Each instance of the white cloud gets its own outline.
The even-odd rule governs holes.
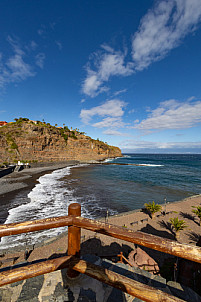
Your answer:
[[[187,101],[191,101],[196,100],[196,97],[194,96],[192,96],[188,98]]]
[[[120,132],[114,129],[108,129],[106,130],[102,133],[107,135],[114,136],[131,136],[125,133]]]
[[[197,150],[201,152],[201,142],[159,142],[143,141],[129,140],[125,140],[127,141],[122,141],[120,145],[125,150],[127,149],[135,151],[142,150],[155,150],[160,149],[158,150],[175,149],[184,149],[185,152],[185,149],[199,149]]]
[[[126,105],[126,103],[122,101],[117,99],[113,99],[113,100],[106,101],[105,103],[99,106],[94,107],[90,109],[82,109],[80,114],[81,120],[82,118],[83,123],[88,124],[94,116],[105,117],[113,117],[117,118],[123,116],[124,112],[123,109]]]
[[[201,122],[201,101],[180,103],[180,102],[174,100],[171,100],[160,103],[159,107],[153,110],[149,113],[147,118],[141,121],[136,123],[133,128],[141,130],[152,130],[177,129],[181,129],[190,128]]]
[[[27,78],[35,76],[36,72],[34,70],[34,65],[26,62],[25,59],[30,58],[32,62],[32,56],[31,52],[35,50],[37,45],[33,40],[28,44],[23,47],[17,38],[15,38],[8,36],[7,40],[12,50],[12,54],[3,53],[5,54],[0,53],[0,87],[3,88],[10,83],[17,83],[21,81],[26,80]],[[36,65],[42,68],[44,63],[45,56],[43,53],[39,53],[36,57]]]
[[[83,91],[85,94],[90,96],[93,97],[96,95],[97,95],[97,91],[100,86],[103,83],[98,79],[98,75],[90,70],[88,70],[88,75],[83,84]]]
[[[161,59],[172,49],[178,46],[183,38],[190,32],[194,31],[196,27],[195,27],[201,20],[201,0],[168,0],[170,1],[162,0],[164,1],[157,2],[154,8],[148,11],[148,12],[142,19],[139,29],[133,37],[132,44],[132,53],[136,71],[137,70],[142,70],[147,67],[153,62]]]
[[[127,89],[124,89],[114,92],[113,96],[116,96],[123,93],[127,92]]]
[[[132,109],[127,112],[130,114],[131,114],[135,112],[135,111],[136,110]]]
[[[35,51],[36,50],[38,46],[36,42],[32,40],[32,41],[29,42],[25,47],[25,48],[28,52]]]
[[[61,42],[59,41],[55,41],[56,45],[58,46],[59,50],[62,50],[63,46]]]
[[[10,36],[8,36],[7,39],[8,43],[11,45],[13,49],[15,54],[22,56],[25,54],[24,51],[23,51],[21,46],[20,43],[16,37],[15,39]]]
[[[162,0],[156,2],[155,6],[147,12],[147,13],[141,20],[139,28],[132,38],[132,54],[133,62],[126,60],[126,52],[115,51],[113,48],[105,44],[101,45],[102,50],[91,55],[91,59],[86,68],[87,74],[82,86],[82,92],[90,97],[94,97],[109,88],[104,86],[104,83],[108,82],[111,76],[128,76],[136,72],[144,69],[154,62],[162,59],[173,49],[179,46],[182,40],[188,34],[196,30],[196,25],[197,27],[201,20],[201,0]]]
[[[98,128],[105,128],[109,127],[116,128],[124,127],[125,124],[123,122],[121,117],[107,117],[105,118],[101,121],[93,124],[92,126]]]
[[[38,35],[43,36],[45,33],[45,29],[43,25],[42,27],[44,28],[40,28],[37,32],[38,32]]]
[[[43,53],[38,53],[35,58],[36,62],[36,65],[40,67],[42,70],[44,66],[45,54]]]
[[[7,72],[8,72],[7,76],[11,77],[6,79],[9,81],[12,82],[16,82],[24,80],[29,77],[34,76],[35,74],[32,70],[31,66],[29,64],[25,63],[22,56],[18,54],[15,54],[15,55],[11,57],[7,60],[6,65],[8,67]]]
[[[93,55],[95,71],[91,68],[88,63],[87,70],[87,74],[86,78],[83,83],[82,88],[83,93],[91,97],[95,96],[101,92],[106,90],[106,87],[103,86],[103,83],[108,81],[111,76],[127,76],[133,73],[133,63],[125,63],[125,53],[115,51],[108,46],[104,45],[103,47],[105,52],[100,52]]]

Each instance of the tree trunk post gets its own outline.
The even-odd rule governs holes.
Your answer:
[[[68,227],[68,253],[69,257],[71,255],[78,257],[80,257],[80,251],[81,233],[81,228],[77,227],[72,225]],[[81,205],[78,203],[72,203],[74,204],[70,204],[68,208],[68,216],[72,216],[76,217],[77,216],[81,216]],[[74,270],[70,269],[68,269],[67,274],[68,277],[73,278],[77,277],[80,274]]]

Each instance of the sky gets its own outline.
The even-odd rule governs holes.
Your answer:
[[[201,0],[162,0],[158,1],[148,0],[68,0],[0,0],[0,120],[10,122],[19,117],[24,117],[34,120],[43,120],[54,125],[76,128],[90,136],[121,148],[123,153],[201,153]]]

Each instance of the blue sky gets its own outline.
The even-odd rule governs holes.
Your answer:
[[[84,131],[90,136],[120,147],[123,152],[154,152],[201,153],[201,0],[176,0],[162,1],[142,0],[138,1],[90,0],[59,1],[17,0],[0,0],[0,120],[12,121],[17,117],[26,117],[32,120],[43,120],[61,126],[66,125]]]

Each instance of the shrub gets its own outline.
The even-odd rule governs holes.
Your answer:
[[[76,136],[74,131],[71,131],[71,136],[73,139],[77,139],[77,136]]]
[[[18,147],[16,143],[14,142],[13,141],[10,147],[12,149],[18,149]]]
[[[147,203],[145,203],[145,208],[150,212],[152,220],[153,219],[155,218],[155,213],[161,210],[162,209],[161,205],[157,204],[155,204],[154,200],[151,204],[151,202]]]
[[[175,236],[178,241],[180,235],[180,231],[187,227],[187,225],[186,225],[184,220],[179,220],[177,216],[176,218],[171,218],[170,221],[175,231]]]
[[[201,224],[201,206],[196,206],[198,207],[193,206],[191,207],[196,209],[191,211],[196,214],[197,217],[198,215],[199,221],[200,226]]]

